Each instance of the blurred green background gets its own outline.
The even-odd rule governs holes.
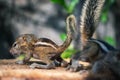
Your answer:
[[[79,19],[81,7],[82,2],[84,2],[84,0],[0,0],[0,44],[0,59],[9,59],[14,57],[9,53],[9,50],[11,46],[15,40],[20,34],[31,33],[36,35],[39,37],[45,37],[49,38],[55,42],[59,45],[62,44],[66,37],[66,25],[65,20],[68,15],[73,14],[76,16],[78,23],[77,23],[79,26]],[[115,47],[119,49],[120,47],[120,36],[119,38],[120,32],[120,8],[120,0],[106,0],[105,5],[103,8],[103,10],[100,19],[100,24],[96,30],[95,34],[96,34],[95,38],[103,40],[107,42]],[[61,56],[64,58],[68,58],[77,51],[78,48],[79,50],[79,40],[75,39],[74,41],[69,47]]]

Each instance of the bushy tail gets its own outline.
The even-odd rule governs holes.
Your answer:
[[[68,49],[68,47],[72,41],[73,35],[74,31],[75,33],[76,24],[76,20],[74,15],[71,15],[67,17],[66,22],[67,26],[66,24],[67,28],[66,26],[67,30],[67,37],[63,44],[60,46],[58,50],[60,51],[58,52],[63,52],[67,47]]]
[[[94,33],[95,29],[98,25],[99,21],[99,19],[103,5],[104,5],[105,0],[85,0],[83,7],[81,11],[80,22],[80,27],[81,39],[84,40],[82,41],[87,40],[92,37],[93,33]]]

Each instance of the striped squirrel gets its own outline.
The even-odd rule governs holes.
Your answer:
[[[93,39],[92,37],[96,28],[98,25],[100,16],[105,0],[85,0],[83,4],[82,11],[81,9],[80,22],[80,26],[79,24],[80,29],[80,33],[81,37],[80,35],[81,43],[81,51],[79,51],[75,54],[73,55],[69,64],[70,64],[67,68],[67,70],[74,71],[78,71],[78,70],[83,68],[83,66],[79,64],[79,60],[84,61],[90,62],[92,64],[98,60],[104,58],[105,55],[110,51],[114,50],[116,49],[107,43],[101,40]]]
[[[69,15],[71,16],[68,16],[66,20],[67,32],[67,37],[63,44],[61,45],[60,46],[55,43],[51,40],[46,38],[40,38],[38,39],[35,35],[31,34],[24,34],[18,37],[14,43],[13,44],[11,50],[10,48],[10,52],[14,55],[19,55],[23,53],[25,53],[25,58],[21,61],[19,61],[16,63],[23,64],[27,62],[28,62],[31,57],[37,58],[43,60],[44,63],[45,61],[46,65],[39,64],[35,63],[31,64],[31,66],[29,67],[36,68],[34,67],[48,69],[55,68],[55,62],[61,62],[59,63],[63,62],[64,63],[62,58],[60,57],[61,53],[65,51],[67,49],[71,42],[73,37],[72,35],[75,29],[76,24],[75,17],[73,15]]]

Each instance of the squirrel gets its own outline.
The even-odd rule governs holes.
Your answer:
[[[79,51],[74,54],[73,55],[71,58],[71,60],[68,67],[67,66],[67,70],[74,71],[78,71],[84,68],[83,67],[80,63],[79,65],[79,60],[83,61],[88,62],[93,65],[97,60],[103,59],[106,55],[107,53],[108,55],[109,51],[115,50],[115,48],[106,42],[105,42],[101,40],[93,39],[92,37],[96,28],[98,25],[101,12],[105,2],[105,0],[85,0],[83,4],[82,11],[81,9],[80,22],[80,26],[79,24],[80,29],[80,33],[81,37],[80,35],[81,45],[81,51]]]
[[[120,78],[120,50],[114,50],[116,51],[111,51],[106,55],[104,59],[96,61],[93,66],[88,75],[85,79],[86,80],[119,80]]]
[[[34,63],[29,66],[32,68],[36,68],[51,69],[56,67],[55,64],[56,63],[62,63],[63,59],[60,57],[61,53],[65,51],[68,47],[72,41],[73,37],[74,36],[72,36],[75,29],[76,24],[75,17],[73,15],[69,15],[71,16],[68,16],[66,20],[67,32],[67,37],[65,41],[64,41],[62,45],[58,45],[54,42],[51,40],[47,38],[38,38],[33,34],[24,34],[19,36],[13,44],[10,50],[10,53],[14,55],[18,55],[17,56],[23,53],[25,54],[25,58],[21,61],[16,62],[19,64],[23,64],[29,61],[31,57],[43,60],[44,64],[45,63],[47,64],[45,65]],[[63,64],[64,66],[64,61]]]

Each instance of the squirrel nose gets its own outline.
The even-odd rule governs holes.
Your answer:
[[[12,48],[8,51],[11,53],[13,52]]]
[[[15,51],[12,47],[9,51],[13,56],[16,55],[17,51],[16,53],[16,49]]]

